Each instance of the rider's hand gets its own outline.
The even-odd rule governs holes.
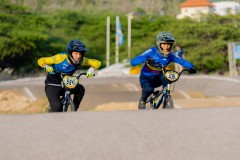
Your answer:
[[[146,61],[147,64],[153,67],[157,68],[161,68],[164,67],[160,64],[156,62],[152,59],[148,58]]]
[[[87,72],[87,77],[91,77],[95,76],[95,71],[93,67],[90,67]]]
[[[188,69],[188,72],[193,74],[196,73],[197,73],[197,71],[195,67],[191,67],[193,68]]]
[[[53,67],[51,66],[46,65],[44,68],[45,71],[48,72],[53,72]]]
[[[148,58],[146,61],[150,66],[154,66],[155,65],[155,61],[152,59]]]

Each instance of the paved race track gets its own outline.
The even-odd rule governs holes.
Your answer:
[[[0,115],[0,160],[78,160],[156,160],[160,159],[169,160],[239,160],[240,154],[239,150],[240,146],[240,107],[239,92],[240,94],[239,80],[219,77],[199,76],[185,76],[176,84],[173,96],[175,104],[179,108],[174,110],[116,111],[85,111],[94,109],[96,105],[127,102],[136,104],[140,95],[140,89],[137,76],[131,77],[102,77],[90,79],[83,78],[81,82],[86,88],[86,94],[82,103],[80,112],[72,113],[68,113],[5,115]],[[44,77],[27,79],[3,82],[0,83],[0,90],[5,90],[14,89],[33,100],[35,100],[45,96],[43,83]]]
[[[228,108],[190,109],[175,110],[115,111],[82,112],[72,113],[34,114],[32,115],[5,115],[0,116],[0,135],[1,139],[0,144],[0,160],[67,160],[65,159],[75,160],[163,160],[239,160],[240,154],[239,150],[240,146],[240,107],[230,107]]]
[[[240,83],[239,79],[233,79],[224,77],[202,76],[191,76],[185,75],[175,84],[175,88],[172,94],[174,99],[175,107],[179,109],[182,108],[214,107],[235,106],[240,106],[239,100],[240,96],[240,87],[238,87]],[[123,76],[119,77],[104,77],[86,78],[82,78],[80,82],[84,85],[86,89],[86,93],[83,100],[79,111],[86,111],[95,109],[98,106],[100,106],[108,104],[119,103],[121,106],[121,102],[129,102],[136,107],[139,99],[141,90],[138,80],[138,76]],[[44,88],[44,81],[45,77],[40,77],[38,78],[29,78],[12,81],[2,82],[0,84],[0,90],[13,89],[18,90],[19,94],[22,94],[34,100],[45,97]]]

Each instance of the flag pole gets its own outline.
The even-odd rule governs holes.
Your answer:
[[[107,17],[107,21],[106,32],[107,32],[106,37],[106,66],[107,68],[110,64],[110,16]]]
[[[119,16],[116,16],[116,39],[115,52],[115,63],[117,64],[119,61],[119,46],[118,45],[119,41],[119,37],[117,35],[117,30],[118,30],[117,26],[118,28]]]
[[[128,57],[129,61],[131,57],[131,20],[132,18],[129,14],[128,17]]]

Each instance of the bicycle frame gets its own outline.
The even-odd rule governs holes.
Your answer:
[[[170,93],[171,91],[170,84],[167,84],[167,87],[164,89],[162,89],[159,95],[159,96],[162,95],[159,101],[158,102],[156,98],[155,100],[155,104],[152,106],[156,109],[160,108],[159,107],[162,103],[163,102],[164,102],[166,98],[171,98],[171,94]]]
[[[184,69],[180,72],[179,73],[173,70],[167,70],[163,68],[162,67],[162,71],[165,77],[168,81],[169,82],[166,87],[161,90],[157,90],[151,95],[149,99],[146,103],[150,103],[150,106],[147,107],[147,109],[158,109],[162,103],[163,105],[162,109],[163,108],[166,108],[167,102],[169,102],[171,106],[167,107],[169,108],[173,108],[173,101],[171,97],[171,91],[170,84],[177,81],[185,70],[186,71],[188,70]],[[159,98],[160,96],[160,100]]]
[[[64,95],[62,98],[63,110],[63,112],[67,112],[67,110],[70,104],[71,108],[71,111],[76,111],[76,107],[73,103],[73,101],[71,97],[71,92],[76,86],[79,82],[79,80],[82,75],[86,75],[86,73],[80,73],[79,75],[75,76],[68,76],[66,79],[65,75],[62,75],[61,73],[62,78],[63,78],[62,82],[62,86],[64,89],[65,90]]]

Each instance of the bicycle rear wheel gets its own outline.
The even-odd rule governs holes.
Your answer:
[[[166,97],[163,103],[163,109],[173,109],[174,107],[173,101],[171,97],[167,97],[167,99]]]
[[[149,96],[146,102],[145,107],[146,108],[143,108],[148,110],[149,109],[153,109],[153,100],[154,100],[152,96]]]

